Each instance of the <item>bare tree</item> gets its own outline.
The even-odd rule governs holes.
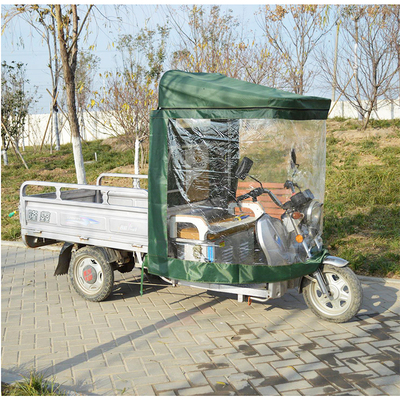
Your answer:
[[[38,17],[37,20],[42,27],[41,31],[37,24],[32,21],[28,21],[41,35],[45,41],[48,49],[49,61],[48,65],[50,72],[52,84],[52,120],[53,132],[55,139],[56,151],[60,150],[59,126],[58,109],[58,105],[57,101],[58,95],[58,88],[60,77],[61,68],[59,65],[59,56],[57,46],[57,41],[54,5],[49,5],[49,8],[42,9],[37,6],[33,6],[32,10],[36,12]]]
[[[104,77],[105,83],[102,93],[95,93],[96,97],[92,101],[92,105],[101,111],[101,118],[99,122],[112,131],[114,136],[118,136],[134,153],[135,173],[139,173],[139,149],[147,139],[149,135],[149,118],[151,109],[155,109],[157,105],[157,93],[158,83],[161,76],[166,55],[165,50],[169,30],[165,27],[158,26],[156,30],[147,28],[141,29],[137,35],[123,35],[119,37],[117,48],[122,55],[123,65],[114,72],[107,72]],[[143,158],[143,150],[141,153]]]
[[[170,8],[169,10],[171,19],[175,28],[180,35],[181,43],[177,50],[173,54],[173,58],[172,63],[173,67],[192,72],[207,72],[214,73],[219,72],[234,77],[239,77],[240,73],[240,67],[237,61],[239,53],[246,50],[244,43],[239,44],[237,34],[234,30],[239,28],[239,21],[233,17],[231,12],[227,11],[223,15],[219,6],[213,6],[208,9],[202,6],[195,6],[181,6],[178,12]],[[187,20],[186,24],[182,23],[181,18]]]
[[[3,16],[3,31],[12,19],[17,16],[21,16],[27,13],[37,12],[39,16],[38,22],[48,29],[57,33],[60,56],[62,62],[63,74],[65,85],[68,109],[68,118],[71,131],[75,166],[78,184],[82,184],[86,183],[86,178],[82,153],[79,124],[77,115],[76,102],[76,95],[75,76],[77,64],[78,42],[84,27],[87,23],[93,5],[85,6],[87,7],[85,15],[80,24],[79,21],[77,5],[73,4],[69,6],[56,4],[58,5],[17,5],[9,9]],[[51,27],[43,18],[49,14],[51,17],[52,23]],[[57,98],[53,88],[53,101]],[[54,102],[55,106],[54,112],[58,107]],[[57,54],[56,46],[54,50]],[[54,69],[58,70],[58,66]]]
[[[267,40],[282,59],[281,69],[282,77],[282,86],[289,89],[298,94],[302,94],[309,89],[316,74],[316,70],[309,65],[312,54],[323,37],[330,31],[332,24],[329,24],[329,6],[321,5],[280,5],[272,6],[266,5],[260,9],[261,22],[260,25],[264,31]]]
[[[363,6],[354,5],[341,7],[342,21],[342,45],[338,55],[338,72],[336,81],[339,94],[344,96],[363,118],[363,128],[366,128],[379,99],[386,99],[392,96],[393,87],[398,87],[395,82],[399,69],[399,61],[396,46],[399,37],[392,33],[398,31],[398,21],[390,6],[383,5]],[[320,56],[321,66],[327,81],[331,81],[334,73],[332,69],[332,60],[326,52],[322,52]],[[396,40],[390,39],[396,36]]]
[[[230,77],[246,80],[254,83],[275,85],[278,69],[278,63],[276,58],[269,50],[267,44],[257,43],[250,31],[246,29],[246,24],[233,16],[232,10],[222,11],[220,6],[195,6],[182,6],[178,8],[168,7],[169,18],[180,39],[173,54],[171,62],[173,68],[179,69],[190,72],[198,72],[221,73]]]
[[[398,73],[397,82],[397,88],[394,84],[394,90],[398,92],[391,95],[393,99],[397,98],[400,102],[400,5],[392,5],[388,7],[389,13],[392,15],[388,18],[392,21],[388,23],[387,29],[390,41],[392,42],[396,52],[397,58],[397,75]]]
[[[81,136],[86,140],[86,128],[84,116],[84,111],[89,105],[89,100],[90,96],[93,91],[93,84],[95,75],[97,71],[100,60],[98,57],[88,51],[79,51],[78,55],[76,73],[75,81],[76,85],[76,94],[78,111],[80,118]]]
[[[52,84],[52,90],[51,94],[52,98],[51,107],[53,132],[56,143],[56,150],[60,150],[58,111],[57,103],[58,91],[58,86],[60,78],[60,74],[59,57],[57,47],[57,40],[54,15],[54,5],[50,5],[47,7],[36,5],[24,6],[20,6],[16,6],[11,8],[5,13],[4,18],[5,23],[3,29],[10,22],[13,17],[18,16],[30,25],[46,44],[48,51],[48,65],[50,72]]]
[[[282,58],[279,54],[273,51],[273,49],[265,43],[255,43],[254,40],[249,47],[245,57],[238,61],[243,65],[244,69],[242,79],[257,84],[264,85],[276,88],[280,83]]]
[[[64,80],[66,88],[67,101],[70,127],[72,136],[72,141],[77,180],[78,184],[86,184],[86,177],[82,152],[80,132],[76,106],[76,94],[75,75],[77,66],[78,46],[78,40],[93,5],[89,5],[85,15],[79,27],[79,18],[76,4],[72,4],[66,12],[62,9],[61,5],[55,5],[55,17],[57,25],[58,37],[60,48],[60,52],[62,63]]]

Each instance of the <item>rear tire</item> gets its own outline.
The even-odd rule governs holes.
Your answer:
[[[105,254],[102,249],[97,247],[88,246],[80,249],[72,253],[69,269],[69,277],[73,287],[80,296],[89,301],[95,302],[99,302],[104,300],[111,294],[114,282],[114,272]]]
[[[315,315],[323,319],[331,322],[342,323],[348,321],[355,316],[361,307],[362,299],[362,288],[360,282],[354,273],[350,268],[346,267],[341,268],[330,265],[323,265],[322,272],[328,285],[329,296],[325,298],[317,282],[308,280],[303,290],[303,296],[307,305]]]

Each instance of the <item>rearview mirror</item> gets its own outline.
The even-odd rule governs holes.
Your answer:
[[[235,177],[240,178],[238,179],[244,180],[247,176],[251,169],[253,164],[253,161],[250,159],[246,157],[244,157],[238,167],[235,173]]]

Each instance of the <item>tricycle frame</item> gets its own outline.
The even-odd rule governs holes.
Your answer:
[[[52,206],[59,204],[69,207],[73,210],[77,208],[88,208],[94,212],[104,212],[100,207],[105,206],[108,213],[121,211],[121,207],[109,204],[109,194],[117,189],[120,193],[129,194],[140,194],[144,198],[143,189],[140,188],[139,179],[148,179],[147,175],[108,173],[103,173],[97,178],[96,185],[84,185],[37,181],[26,181],[20,188],[20,213],[22,238],[27,247],[38,247],[59,242],[65,242],[78,248],[85,246],[93,246],[105,249],[109,255],[110,261],[121,261],[115,265],[121,265],[124,256],[121,252],[130,252],[135,260],[135,266],[146,270],[143,263],[148,250],[148,243],[130,243],[117,238],[111,240],[100,236],[88,237],[80,232],[72,232],[68,233],[59,229],[49,230],[47,223],[35,224],[34,228],[27,225],[27,207],[43,208],[52,211]],[[174,286],[178,285],[237,295],[239,301],[244,301],[247,296],[262,302],[271,299],[281,297],[289,288],[298,286],[300,278],[288,281],[258,284],[237,285],[233,284],[199,283],[161,277],[167,282]],[[62,197],[68,191],[62,191],[61,188],[70,189],[77,189],[83,195],[95,191],[99,203],[93,203],[68,200]],[[102,186],[102,181],[105,177],[130,178],[137,187],[129,188]],[[62,251],[55,275],[67,273],[71,256],[71,251],[67,252]],[[26,191],[28,186],[55,187],[55,193],[40,195],[27,196]],[[128,212],[135,213],[147,213],[142,209],[130,207]],[[263,206],[254,204],[248,204],[249,208],[256,210]]]

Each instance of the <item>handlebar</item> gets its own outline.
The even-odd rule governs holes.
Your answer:
[[[257,188],[245,194],[238,197],[237,197],[236,201],[239,202],[248,198],[252,198],[253,202],[257,201],[257,197],[265,193],[269,195],[271,199],[278,207],[283,208],[283,206],[279,199],[270,190],[263,188]]]
[[[265,191],[261,188],[257,188],[245,194],[238,197],[236,198],[237,202],[239,202],[243,200],[248,198],[252,198],[254,202],[255,200],[256,202],[257,197],[263,194],[264,192]]]
[[[286,189],[290,189],[293,195],[295,192],[295,188],[296,186],[299,190],[300,188],[298,184],[293,182],[289,180],[286,180],[284,184],[284,188]]]

